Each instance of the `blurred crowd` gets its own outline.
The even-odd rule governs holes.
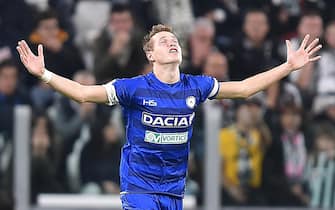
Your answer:
[[[309,64],[301,71],[297,71],[265,90],[245,100],[211,100],[197,108],[191,147],[186,194],[193,194],[202,204],[204,167],[204,117],[213,106],[222,108],[222,123],[218,141],[221,161],[221,182],[222,206],[306,206],[335,209],[335,10],[335,0],[255,0],[251,1],[235,0],[23,0],[0,1],[0,197],[0,209],[11,209],[12,204],[13,111],[15,105],[29,104],[34,112],[31,127],[31,200],[35,203],[38,193],[119,193],[119,175],[120,149],[125,141],[124,128],[121,108],[89,103],[78,104],[55,92],[47,85],[28,74],[20,63],[15,48],[18,40],[25,39],[36,53],[38,43],[43,43],[46,67],[56,73],[86,85],[103,84],[116,78],[125,78],[148,73],[153,69],[146,59],[142,47],[142,37],[156,22],[173,26],[183,48],[182,72],[195,75],[204,74],[214,76],[220,81],[242,80],[286,61],[285,39],[289,39],[296,48],[305,34],[310,34],[312,39],[319,37],[324,47],[320,53],[322,58],[319,62]]]

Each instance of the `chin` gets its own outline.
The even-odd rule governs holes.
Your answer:
[[[177,65],[181,64],[181,61],[180,60],[175,60],[168,63],[171,64],[179,64]]]
[[[162,64],[180,64],[181,62],[181,60],[179,59],[167,59],[163,61]]]

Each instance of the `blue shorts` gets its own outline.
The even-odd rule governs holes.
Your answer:
[[[167,195],[159,194],[136,194],[129,193],[125,194],[121,194],[122,209],[125,210],[182,210],[183,204],[182,198],[175,197]]]

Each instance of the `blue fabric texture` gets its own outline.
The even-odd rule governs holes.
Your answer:
[[[163,194],[172,196],[182,198],[184,194],[185,182],[190,144],[189,140],[192,134],[192,125],[194,117],[194,113],[197,106],[209,98],[214,98],[218,91],[219,86],[214,78],[207,76],[194,76],[183,74],[180,75],[180,80],[173,84],[167,84],[160,81],[153,73],[128,79],[118,79],[112,82],[120,105],[123,107],[124,116],[126,124],[126,144],[123,146],[120,167],[120,174],[121,192],[128,193]]]

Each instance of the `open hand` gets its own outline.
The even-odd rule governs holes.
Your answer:
[[[292,69],[295,70],[299,69],[303,67],[310,62],[316,61],[320,59],[322,57],[320,56],[312,56],[322,48],[322,44],[317,44],[319,43],[319,39],[317,38],[314,40],[307,46],[308,41],[311,35],[307,34],[304,38],[298,50],[294,51],[292,47],[290,40],[286,40],[287,52],[287,64],[289,64]]]
[[[32,52],[27,43],[23,40],[18,42],[18,46],[16,48],[19,53],[21,61],[30,73],[38,77],[40,77],[43,75],[45,66],[44,62],[43,49],[42,44],[38,45],[38,54],[37,56]]]

